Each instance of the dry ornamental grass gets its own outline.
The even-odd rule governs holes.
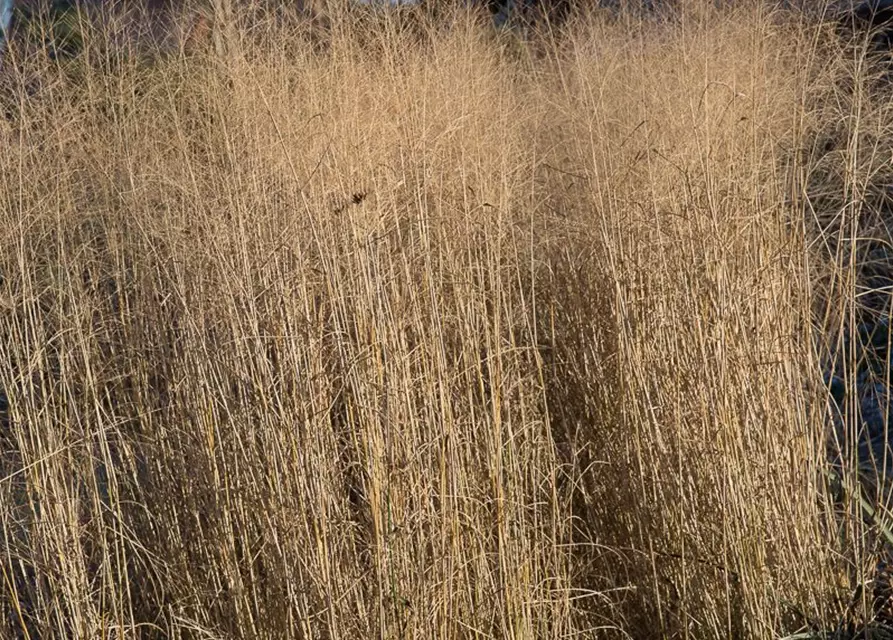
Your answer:
[[[867,620],[871,603],[851,591],[869,579],[878,553],[876,527],[825,491],[829,398],[823,377],[834,349],[816,338],[856,332],[859,237],[884,241],[881,209],[869,220],[853,208],[890,160],[886,95],[827,28],[755,2],[720,9],[690,0],[671,14],[593,12],[527,40],[462,10],[428,19],[419,9],[329,15],[323,40],[290,14],[235,14],[220,46],[195,46],[188,55],[114,56],[90,39],[71,61],[30,53],[5,69],[0,148],[0,638],[770,638]],[[219,26],[211,21],[190,32],[205,44]]]

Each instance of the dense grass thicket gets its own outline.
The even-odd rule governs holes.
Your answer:
[[[321,36],[285,15],[252,17],[215,34],[227,45],[131,56],[88,39],[80,56],[58,60],[12,45],[2,63],[0,160],[0,638],[382,638],[773,638],[867,619],[878,547],[857,507],[833,501],[825,485],[829,398],[822,373],[866,306],[859,264],[888,240],[885,191],[891,158],[891,102],[864,54],[818,23],[753,2],[721,10],[691,1],[670,18],[634,14],[577,16],[558,34],[497,33],[475,16],[358,11],[329,20]]]

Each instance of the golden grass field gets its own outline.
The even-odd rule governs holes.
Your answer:
[[[90,48],[74,60],[54,62],[34,52],[5,63],[0,124],[0,382],[7,404],[0,412],[0,638],[359,639],[779,638],[865,618],[878,547],[855,509],[833,505],[824,488],[827,394],[821,374],[828,344],[857,312],[859,239],[884,233],[884,211],[865,197],[891,164],[891,102],[857,48],[845,47],[828,27],[753,1],[720,11],[686,0],[672,20],[600,13],[574,19],[562,34],[526,41],[460,12],[427,22],[414,13],[357,13],[332,20],[324,43],[284,17],[242,25],[223,58],[208,48],[153,60]]]

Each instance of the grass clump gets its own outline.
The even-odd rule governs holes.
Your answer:
[[[842,273],[812,242],[822,235],[805,223],[822,158],[800,151],[823,130],[812,82],[821,74],[826,100],[844,73],[827,66],[814,27],[755,5],[735,9],[687,8],[671,19],[638,13],[582,15],[533,43],[492,31],[474,16],[363,12],[329,18],[322,37],[288,16],[254,16],[244,39],[115,64],[31,60],[4,87],[8,115],[0,124],[0,490],[0,635],[23,637],[326,638],[479,637],[758,638],[833,624],[867,550],[840,535],[823,486],[828,402],[813,325],[817,306],[840,303],[815,273]]]

